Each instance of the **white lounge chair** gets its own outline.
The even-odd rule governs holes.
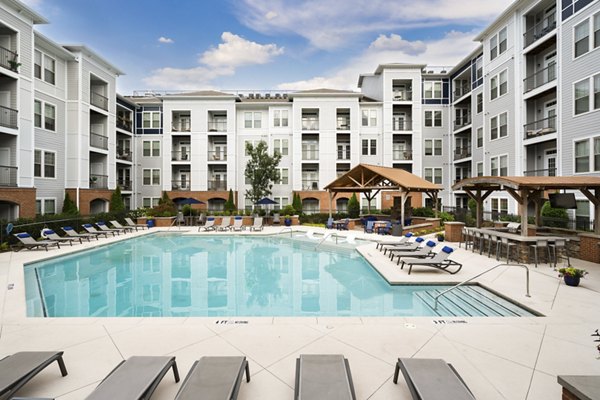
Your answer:
[[[408,242],[409,239],[413,236],[413,232],[408,232],[402,237],[398,239],[386,239],[378,240],[377,242],[376,249],[383,251],[384,246],[394,246],[401,245]]]
[[[255,217],[253,223],[253,224],[250,228],[251,231],[262,231],[263,229],[263,218],[261,217]]]
[[[96,221],[96,226],[102,231],[112,233],[114,237],[114,235],[120,235],[120,234],[122,231],[118,229],[112,229],[107,226],[103,221],[98,221],[97,223]]]
[[[128,226],[133,228],[137,230],[138,228],[145,229],[149,229],[147,225],[145,224],[136,224],[131,218],[127,217],[123,219],[125,220],[125,221],[128,225]]]
[[[82,224],[82,226],[89,234],[102,235],[107,238],[108,238],[108,233],[110,232],[99,231],[94,228],[91,224]],[[114,232],[113,235],[114,237]]]
[[[234,223],[232,227],[230,228],[234,231],[240,231],[244,230],[243,222],[243,218],[241,216],[237,216],[235,217],[234,218]]]
[[[219,232],[220,231],[224,231],[232,229],[231,228],[231,218],[229,217],[225,217],[225,215],[222,219],[221,223],[218,227]]]
[[[459,272],[463,265],[453,260],[448,259],[449,255],[455,250],[450,247],[444,246],[440,252],[436,253],[433,257],[429,258],[422,259],[414,258],[406,258],[401,261],[402,262],[401,269],[403,269],[404,265],[409,265],[409,270],[408,274],[410,275],[413,265],[429,267],[437,269],[453,274]],[[447,269],[451,266],[457,266],[458,268],[453,271]]]
[[[204,225],[199,227],[198,231],[200,232],[200,229],[204,229],[204,231],[212,231],[216,229],[215,222],[215,218],[213,217],[208,217],[205,224]]]
[[[88,242],[89,242],[91,238],[96,238],[98,241],[98,236],[97,234],[85,233],[79,233],[69,226],[60,227],[65,233],[67,235],[70,237],[82,239],[84,238],[88,240]]]
[[[119,222],[115,220],[111,220],[110,222],[114,229],[118,229],[123,231],[126,232],[133,232],[133,230],[134,228],[128,226],[124,226],[119,223]]]
[[[81,237],[77,238],[69,237],[61,237],[54,231],[50,229],[43,229],[42,233],[44,237],[51,240],[59,242],[67,242],[72,246],[73,241],[79,241],[79,243],[82,243]]]

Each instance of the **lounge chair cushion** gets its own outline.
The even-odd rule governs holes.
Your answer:
[[[343,355],[301,355],[299,359],[299,366],[298,399],[307,399],[340,400],[353,399],[354,396],[351,383]]]
[[[448,254],[451,254],[454,250],[454,249],[448,246],[445,246],[440,250]]]
[[[426,239],[424,239],[421,237],[417,237],[415,240],[415,242],[420,243],[421,243]]]
[[[411,232],[409,232],[405,234],[405,237],[409,238],[413,236],[413,233]]]
[[[436,242],[430,240],[425,244],[430,247],[435,247],[437,245]]]
[[[175,399],[177,400],[232,399],[237,385],[241,382],[243,375],[245,364],[245,356],[233,357],[203,357],[195,363],[181,387]]]
[[[15,235],[17,236],[17,237],[22,239],[26,238],[31,237],[28,233],[19,233]]]

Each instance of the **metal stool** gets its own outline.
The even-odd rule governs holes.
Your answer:
[[[509,262],[511,253],[511,249],[514,247],[516,249],[517,244],[509,242],[509,238],[500,238],[499,242],[497,239],[496,252],[496,258],[498,261],[501,259],[503,246],[506,245],[506,261]],[[512,258],[515,259],[517,258]]]
[[[459,249],[464,241],[465,244],[465,249],[468,249],[469,244],[471,240],[469,229],[465,227],[463,227],[461,233],[461,240],[459,243]]]
[[[550,243],[548,247],[550,253],[552,253],[552,259],[554,262],[554,269],[556,269],[558,260],[559,250],[562,248],[566,257],[569,268],[571,266],[570,259],[567,246],[567,239],[558,239],[553,242],[555,243]]]
[[[534,257],[535,265],[536,269],[538,265],[538,248],[546,248],[548,253],[548,261],[551,266],[551,257],[550,248],[548,245],[548,240],[538,240],[536,243],[529,246],[529,253],[530,255],[533,248],[534,252]]]
[[[498,236],[497,236],[493,234],[489,234],[488,241],[488,257],[491,258],[491,256],[492,244],[495,243],[496,245],[496,252],[497,254],[498,244],[500,242]]]
[[[474,254],[475,250],[475,243],[478,243],[478,247],[480,250],[483,243],[483,234],[479,231],[475,231],[473,235],[472,251]]]

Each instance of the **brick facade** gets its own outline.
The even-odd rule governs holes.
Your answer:
[[[0,201],[3,201],[13,203],[19,206],[19,217],[33,218],[36,214],[36,208],[35,204],[36,198],[36,188],[0,188]]]
[[[329,213],[329,195],[327,191],[299,191],[294,193],[300,194],[301,201],[308,198],[313,198],[318,200],[321,213]],[[394,191],[384,191],[382,195],[381,209],[391,209],[394,205],[394,197],[400,197],[400,192]],[[413,207],[422,207],[422,193],[410,193],[410,205]],[[332,211],[336,213],[336,202],[338,199],[345,198],[349,199],[352,197],[352,193],[347,193],[338,193],[332,201]],[[360,193],[356,193],[357,198],[360,202]]]
[[[580,234],[580,255],[581,259],[592,262],[596,263],[600,263],[600,235],[591,234],[586,233],[584,234]]]
[[[112,190],[104,189],[79,189],[79,201],[78,208],[81,215],[90,215],[91,211],[91,202],[95,200],[100,199],[110,202],[111,196],[113,192]],[[69,195],[72,200],[77,203],[77,189],[66,189],[66,191]]]

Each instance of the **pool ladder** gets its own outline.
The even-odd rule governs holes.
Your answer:
[[[434,310],[437,310],[438,302],[439,302],[439,298],[443,296],[449,292],[454,290],[479,277],[499,267],[504,266],[515,266],[525,268],[526,272],[526,297],[530,297],[530,288],[529,281],[530,283],[529,274],[529,269],[526,265],[522,264],[517,264],[503,263],[499,264],[480,273],[443,291],[436,296],[435,295]]]

